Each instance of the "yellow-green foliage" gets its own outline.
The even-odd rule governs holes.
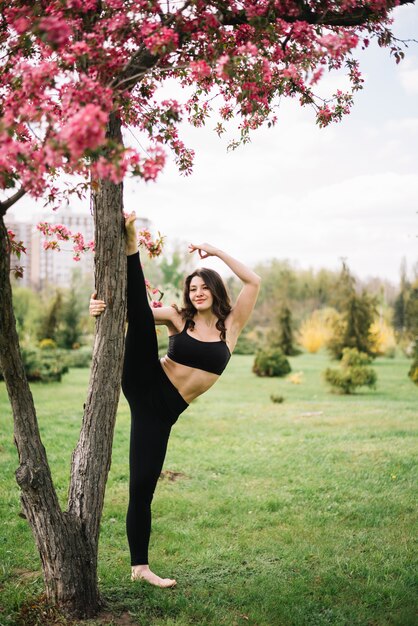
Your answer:
[[[371,326],[369,331],[373,353],[379,356],[388,354],[394,351],[396,347],[396,343],[393,328],[383,320],[376,320]]]
[[[291,370],[290,363],[280,348],[267,348],[262,350],[258,350],[256,354],[252,370],[257,376],[267,377],[286,376]]]
[[[417,385],[418,385],[418,365],[412,365],[409,371],[409,376],[413,382]]]
[[[367,386],[374,390],[376,386],[377,376],[375,370],[366,366],[370,363],[371,357],[366,353],[361,352],[354,348],[343,348],[343,356],[341,362],[341,368],[337,369],[327,368],[324,373],[325,379],[331,386],[335,390],[345,394],[350,394],[354,393],[356,388],[362,386]]]
[[[56,342],[52,339],[48,338],[45,338],[40,341],[39,342],[39,348],[43,350],[48,350],[55,349],[58,347],[57,346]]]
[[[298,338],[299,344],[309,352],[314,353],[318,352],[328,341],[332,334],[332,328],[334,321],[340,316],[334,308],[327,308],[314,311],[309,318],[302,323],[300,328]]]
[[[413,360],[412,364],[408,373],[408,375],[412,381],[413,382],[417,385],[418,385],[418,338],[415,342],[413,352]]]
[[[292,374],[291,374],[287,377],[287,381],[293,384],[300,385],[298,384],[302,384],[303,378],[303,372],[299,371],[301,372],[296,372]]]

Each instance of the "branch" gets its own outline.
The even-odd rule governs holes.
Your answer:
[[[153,55],[149,52],[147,48],[143,45],[131,58],[124,68],[113,80],[110,84],[111,89],[115,89],[124,83],[124,89],[133,89],[139,80],[144,77],[147,71],[156,65],[160,58],[159,56]]]
[[[21,198],[26,192],[24,188],[22,187],[12,196],[6,200],[2,202],[0,202],[0,215],[2,218],[6,214],[7,210]]]
[[[133,89],[136,85],[145,75],[148,71],[157,65],[163,55],[153,55],[143,43],[138,50],[133,55],[122,70],[113,80],[109,86],[113,89],[115,89],[123,84],[125,89]],[[180,10],[167,16],[163,21],[164,26],[169,26],[175,21],[178,14],[184,12],[191,4],[193,0],[186,0]]]
[[[291,24],[298,21],[304,21],[310,24],[329,26],[357,26],[376,20],[376,12],[372,9],[367,7],[363,7],[349,13],[331,11],[321,12],[312,11],[307,4],[302,3],[298,14],[290,16],[286,13],[277,12],[272,8],[269,15],[276,19],[280,19]],[[244,10],[237,13],[226,12],[223,8],[219,7],[219,17],[222,24],[228,26],[233,26],[250,23],[250,21]],[[400,0],[396,4],[395,0],[391,0],[386,4],[389,11],[397,6],[409,4],[414,4],[416,0]]]

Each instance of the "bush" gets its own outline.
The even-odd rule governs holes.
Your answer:
[[[280,348],[270,348],[269,349],[259,350],[256,355],[252,370],[257,376],[278,377],[286,376],[291,370],[291,368],[288,360]]]
[[[343,370],[340,370],[328,368],[325,372],[325,379],[331,386],[345,394],[352,394],[358,386],[367,386],[374,389],[376,385],[377,376],[375,370],[369,367],[351,367]]]
[[[413,355],[413,361],[408,373],[408,375],[412,381],[413,382],[417,385],[418,385],[418,339],[415,343]]]
[[[336,390],[344,394],[353,394],[357,387],[365,386],[374,389],[376,385],[377,377],[375,370],[367,365],[370,361],[370,357],[367,354],[360,352],[354,348],[344,348],[341,369],[337,369],[327,368],[324,373],[325,380]]]
[[[53,382],[52,381],[60,382],[63,374],[67,373],[69,369],[61,351],[52,349],[44,350],[33,348],[22,348],[22,356],[26,375],[29,381]]]
[[[356,348],[344,348],[342,352],[342,358],[341,363],[343,367],[360,367],[368,365],[372,362],[372,358],[367,354],[363,352],[359,352]]]
[[[236,345],[234,349],[234,354],[247,355],[251,355],[256,353],[258,348],[257,342],[255,341],[247,334],[242,333],[239,337],[237,341]]]
[[[329,308],[319,309],[313,311],[310,317],[304,320],[299,328],[298,339],[299,344],[309,353],[316,353],[328,342],[332,335],[332,326],[339,315],[335,309]]]
[[[77,349],[67,351],[65,359],[67,364],[69,368],[86,368],[90,367],[91,363],[92,355],[92,348],[88,346],[84,346]]]
[[[21,348],[22,357],[25,371],[28,381],[33,382],[39,381],[44,382],[61,381],[62,375],[68,372],[68,366],[61,352],[57,350],[42,350],[38,348],[29,348]],[[0,369],[0,380],[5,379]]]
[[[38,345],[41,350],[50,350],[54,349],[54,351],[57,347],[57,346],[56,342],[52,339],[48,338],[43,338],[45,339],[40,340]]]
[[[384,320],[374,321],[370,328],[370,337],[373,354],[377,356],[385,356],[393,358],[396,350],[396,342],[393,328],[387,324]]]

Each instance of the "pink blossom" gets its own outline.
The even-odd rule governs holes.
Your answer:
[[[92,179],[103,178],[119,184],[130,172],[146,181],[156,180],[165,165],[165,150],[172,152],[179,172],[191,173],[194,152],[182,142],[179,130],[184,110],[195,127],[205,124],[215,101],[223,121],[238,116],[239,137],[232,142],[231,147],[249,140],[249,133],[261,125],[274,125],[277,97],[298,97],[301,104],[317,107],[319,124],[337,121],[350,110],[352,93],[362,88],[363,80],[351,53],[360,40],[365,49],[373,36],[381,46],[387,46],[397,62],[403,58],[402,44],[391,35],[390,12],[395,3],[384,0],[322,0],[320,4],[321,20],[313,25],[305,21],[301,3],[294,0],[228,0],[224,4],[232,23],[223,24],[218,3],[193,1],[185,7],[177,2],[106,0],[100,12],[98,0],[51,0],[47,2],[16,1],[3,3],[2,46],[4,51],[0,85],[2,115],[0,133],[0,188],[7,189],[23,185],[28,194],[59,204],[55,179],[62,174],[82,176],[85,193]],[[105,135],[110,111],[119,115],[123,126],[144,133],[155,150],[151,154],[141,147],[127,150]],[[349,88],[345,94],[336,94],[324,108],[321,92],[313,94],[312,86],[320,82],[324,69],[339,69],[348,65]],[[194,91],[184,106],[180,100],[159,100],[159,90],[167,79]],[[371,17],[363,24],[345,27],[326,23],[326,17],[337,13],[349,18],[366,8]],[[148,55],[147,64],[130,66],[130,61],[144,59]],[[313,0],[305,5],[316,12],[318,3]],[[127,81],[126,69],[138,72]],[[223,134],[223,123],[215,125],[216,132]],[[94,10],[94,20],[85,15]]]
[[[328,105],[325,105],[317,111],[317,121],[319,125],[319,126],[323,127],[325,126],[331,121],[332,117],[332,112]]]
[[[147,47],[153,54],[157,54],[160,52],[165,52],[170,49],[174,48],[178,44],[179,36],[177,32],[170,28],[163,26],[155,30],[155,32],[146,38],[145,42]]]
[[[141,170],[141,175],[146,181],[155,180],[163,168],[165,164],[166,157],[164,152],[160,148],[156,148],[152,157],[145,159],[142,165]]]
[[[230,60],[230,58],[228,55],[224,54],[224,55],[220,56],[217,63],[216,68],[216,75],[220,78],[224,79],[228,79],[228,74],[225,69]]]
[[[296,80],[299,78],[299,74],[298,70],[294,64],[290,64],[288,67],[283,70],[282,71],[282,76],[286,78],[290,78]]]
[[[92,104],[88,104],[70,117],[60,133],[61,140],[65,142],[73,159],[78,159],[89,149],[95,149],[104,143],[108,115],[99,106]]]
[[[17,18],[13,23],[13,25],[16,30],[19,34],[23,34],[24,33],[29,29],[30,23],[29,19],[26,17],[21,17]]]
[[[73,259],[78,262],[81,258],[81,254],[89,251],[94,251],[94,242],[91,241],[86,244],[83,236],[81,232],[74,233],[61,224],[50,224],[47,222],[39,222],[37,225],[37,229],[46,237],[55,235],[57,240],[46,240],[42,243],[45,250],[60,250],[60,249],[57,239],[63,241],[72,241],[74,254]]]
[[[72,33],[72,31],[68,23],[63,16],[50,16],[42,18],[39,22],[39,29],[45,33],[47,38],[48,42],[55,46],[60,47],[64,46],[68,41]]]
[[[210,66],[203,60],[198,61],[192,61],[190,64],[190,73],[193,80],[197,81],[205,79],[211,76],[212,71]]]

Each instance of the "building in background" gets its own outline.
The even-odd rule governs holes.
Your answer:
[[[48,250],[43,249],[45,238],[35,225],[41,221],[46,221],[51,224],[63,224],[73,233],[81,232],[86,243],[94,239],[94,226],[93,217],[89,214],[66,210],[56,213],[34,214],[30,222],[18,221],[13,214],[6,216],[6,227],[14,232],[18,241],[22,241],[27,250],[26,254],[22,254],[20,261],[16,261],[13,265],[21,265],[24,269],[23,279],[19,279],[19,285],[30,287],[39,290],[49,285],[54,286],[66,287],[70,285],[72,272],[76,268],[80,270],[82,275],[90,275],[93,281],[94,267],[94,253],[88,252],[81,255],[81,259],[77,262],[73,260],[74,253],[71,242],[60,241],[60,251]],[[137,219],[137,228],[150,228],[150,221],[145,218]]]
[[[59,241],[60,251],[45,250],[43,246],[45,239],[44,235],[35,226],[40,221],[47,221],[52,224],[63,224],[73,233],[81,233],[86,243],[94,239],[94,224],[92,215],[65,210],[58,213],[45,213],[38,218],[33,225],[31,244],[32,249],[31,268],[31,284],[34,289],[41,289],[49,285],[54,285],[65,287],[70,285],[72,272],[76,268],[80,270],[82,275],[88,275],[93,276],[94,268],[94,255],[90,251],[81,255],[80,261],[73,261],[74,253],[71,242]]]

